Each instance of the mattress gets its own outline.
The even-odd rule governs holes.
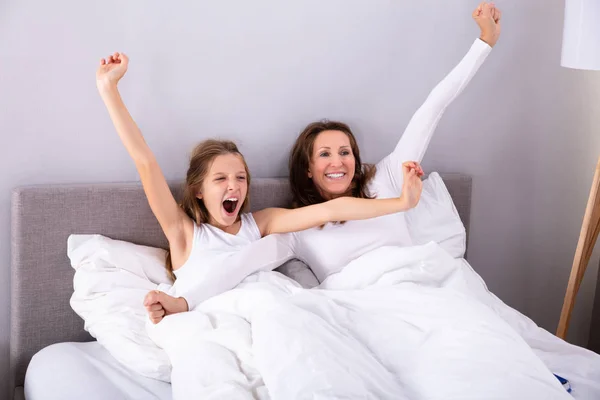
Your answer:
[[[69,342],[56,344],[46,347],[35,355],[28,367],[25,379],[25,396],[27,400],[78,400],[82,399],[91,400],[121,399],[172,400],[171,385],[168,383],[144,377],[128,369],[111,356],[97,341],[82,343]]]

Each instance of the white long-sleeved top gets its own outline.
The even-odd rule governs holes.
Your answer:
[[[380,198],[392,198],[400,195],[403,182],[402,163],[406,161],[421,161],[437,126],[445,110],[464,89],[478,70],[491,51],[491,46],[477,38],[468,52],[460,62],[431,92],[424,103],[413,116],[393,152],[378,163],[376,174],[368,186],[369,193]],[[398,213],[367,220],[349,221],[344,224],[329,224],[322,228],[313,228],[293,234],[293,249],[296,256],[307,264],[321,282],[328,276],[339,271],[351,261],[371,250],[384,246],[408,246],[412,244],[403,213]]]

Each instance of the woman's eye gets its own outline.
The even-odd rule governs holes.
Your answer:
[[[328,157],[329,155],[329,153],[327,152],[322,152],[321,154],[320,152],[320,157]]]
[[[348,151],[343,151],[340,153],[342,156],[346,156],[350,154],[350,152]]]
[[[238,179],[243,181],[247,179],[246,178],[245,176],[239,176]]]

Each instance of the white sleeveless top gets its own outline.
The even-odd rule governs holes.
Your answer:
[[[234,251],[255,241],[261,239],[261,233],[251,213],[244,213],[240,215],[241,221],[241,225],[239,231],[235,234],[228,233],[212,225],[205,223],[199,225],[194,222],[194,229],[192,247],[189,257],[183,265],[173,273],[179,279],[180,277],[191,264],[195,268],[207,268],[214,267],[215,263],[219,263],[219,259],[223,252]]]
[[[255,272],[262,270],[273,270],[294,256],[287,239],[281,235],[272,235],[262,238],[260,231],[251,213],[240,214],[241,220],[241,227],[237,234],[231,234],[211,225],[206,223],[198,225],[194,223],[194,229],[192,247],[189,257],[183,265],[174,272],[177,279],[173,286],[175,296],[184,297],[188,303],[189,310],[208,298],[234,288],[245,278]]]

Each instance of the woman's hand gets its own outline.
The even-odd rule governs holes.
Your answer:
[[[148,313],[150,320],[155,324],[161,321],[165,316],[188,311],[188,305],[186,300],[182,297],[176,298],[158,290],[153,290],[146,295],[144,301],[144,305]]]
[[[402,166],[403,174],[403,185],[400,198],[405,205],[407,210],[408,209],[414,208],[419,202],[421,195],[423,186],[421,178],[424,173],[419,163],[410,161],[408,162],[404,162]]]
[[[482,2],[475,10],[472,15],[475,21],[481,29],[480,39],[492,47],[496,44],[501,32],[501,11],[492,3]]]
[[[126,73],[128,66],[129,58],[123,53],[116,52],[106,59],[102,58],[96,73],[96,81],[98,89],[102,90],[107,87],[116,86],[118,82]]]

